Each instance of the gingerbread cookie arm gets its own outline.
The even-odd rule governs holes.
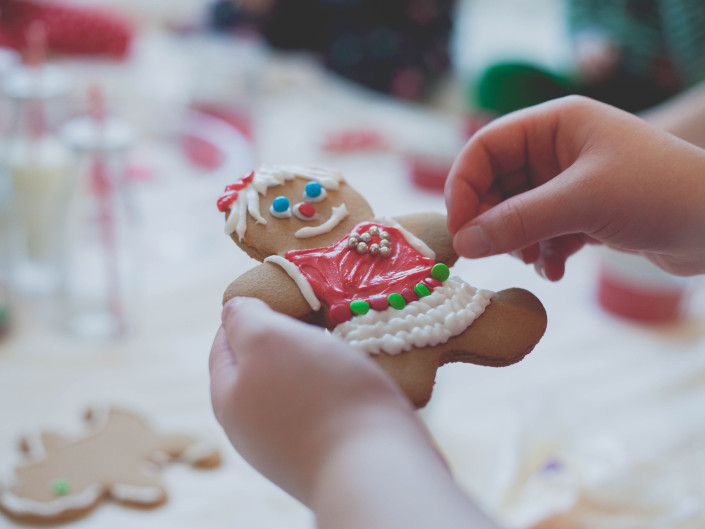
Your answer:
[[[440,360],[440,365],[451,362],[470,362],[474,364],[496,367],[508,366],[520,361],[530,352],[543,336],[547,326],[547,315],[541,302],[529,291],[519,288],[511,288],[494,293],[491,302],[480,317],[463,333],[450,341]]]
[[[268,261],[249,270],[230,283],[223,296],[223,304],[235,297],[254,297],[262,300],[274,310],[296,318],[306,319],[315,309],[311,306],[313,299],[307,300],[302,291],[294,280],[281,265],[273,261]],[[273,256],[276,262],[277,256]]]
[[[155,443],[155,449],[167,454],[170,458],[175,459],[198,468],[215,468],[221,463],[220,454],[216,446],[213,442],[206,440],[200,440],[189,435],[177,434],[162,434]]]
[[[108,492],[111,498],[116,501],[126,505],[140,507],[155,507],[164,503],[167,499],[167,494],[165,489],[160,480],[154,475],[148,474],[145,469],[148,468],[143,464],[122,469],[123,473],[115,475],[114,481],[109,487]]]
[[[417,349],[398,355],[373,355],[373,359],[391,375],[418,408],[425,406],[431,396],[437,368],[447,363],[463,362],[496,367],[506,366],[518,362],[532,350],[545,332],[547,321],[545,310],[539,300],[530,292],[517,288],[511,288],[494,294],[491,302],[480,317],[463,333],[452,338],[448,342],[433,347]]]
[[[42,432],[37,438],[27,437],[22,438],[20,442],[20,447],[22,451],[35,458],[42,457],[48,453],[53,452],[71,442],[71,440],[61,435],[51,432]]]
[[[454,250],[452,237],[448,231],[446,221],[446,216],[438,213],[421,213],[402,216],[394,218],[402,227],[422,240],[435,252],[435,261],[451,266],[457,261],[458,257]]]

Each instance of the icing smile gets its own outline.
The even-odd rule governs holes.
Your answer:
[[[300,238],[308,238],[327,233],[334,229],[341,221],[349,215],[346,205],[343,203],[333,208],[330,218],[318,226],[302,228],[295,232],[295,237]]]

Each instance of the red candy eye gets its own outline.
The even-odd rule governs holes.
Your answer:
[[[300,202],[294,206],[293,211],[296,217],[302,220],[310,220],[314,218],[316,212],[314,207],[310,203],[306,202]]]

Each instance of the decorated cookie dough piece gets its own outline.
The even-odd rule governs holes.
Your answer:
[[[375,217],[367,201],[349,186],[338,171],[318,167],[264,166],[227,186],[217,205],[226,216],[225,231],[249,255],[263,262],[233,281],[225,291],[224,302],[238,295],[261,298],[275,310],[325,328],[348,343],[370,354],[397,382],[417,407],[425,406],[431,395],[437,367],[450,362],[467,362],[490,366],[504,366],[517,362],[532,350],[546,329],[546,314],[540,301],[528,291],[514,288],[496,292],[479,289],[452,275],[450,269],[457,259],[443,214],[416,214],[394,219]]]
[[[53,433],[43,432],[37,439],[23,439],[22,446],[29,459],[15,469],[15,483],[7,490],[0,488],[0,510],[12,518],[29,524],[65,522],[81,517],[89,512],[107,497],[122,503],[142,507],[155,507],[165,502],[167,494],[158,477],[159,466],[176,460],[201,468],[210,468],[220,465],[220,455],[213,444],[187,435],[160,433],[152,429],[145,419],[124,410],[110,409],[102,413],[90,412],[85,416],[91,429],[83,437],[72,439]]]

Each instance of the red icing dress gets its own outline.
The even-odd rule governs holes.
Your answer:
[[[332,324],[336,325],[352,318],[351,303],[357,300],[366,301],[371,309],[381,311],[389,306],[388,295],[400,294],[407,303],[420,299],[415,290],[418,284],[424,285],[429,291],[442,284],[431,276],[431,269],[435,263],[432,259],[423,255],[409,243],[400,229],[372,222],[365,222],[357,225],[348,236],[324,248],[292,250],[285,254],[285,258],[296,266],[308,281],[318,299],[326,303],[329,308],[328,317]],[[349,235],[366,233],[373,225],[388,233],[391,253],[386,257],[366,253],[360,254],[354,249],[348,247]],[[369,244],[380,243],[380,236],[373,236]]]

